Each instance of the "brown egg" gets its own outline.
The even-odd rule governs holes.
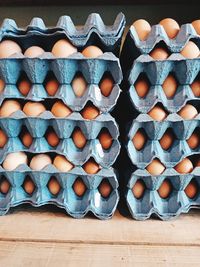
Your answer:
[[[84,94],[87,88],[87,83],[84,78],[84,77],[81,76],[79,75],[75,77],[72,82],[72,88],[74,92],[77,97],[82,97]]]
[[[151,27],[149,23],[145,20],[144,19],[140,19],[136,21],[133,23],[133,27],[134,26],[140,40],[143,41],[147,39],[149,34],[151,31]]]
[[[151,163],[146,167],[146,170],[152,175],[159,175],[163,173],[165,169],[165,166],[160,162],[161,161],[157,159],[153,159]]]
[[[21,94],[25,96],[28,95],[29,92],[31,88],[31,84],[30,81],[23,79],[25,80],[21,80],[18,84],[18,88]]]
[[[3,91],[5,86],[5,82],[1,79],[0,80],[0,95]]]
[[[53,147],[55,147],[59,144],[60,140],[56,133],[53,131],[49,131],[46,135],[46,139],[49,145]]]
[[[93,105],[87,105],[89,106],[85,106],[83,110],[82,109],[81,114],[84,119],[91,120],[95,119],[100,113],[98,108],[97,108]]]
[[[198,159],[195,165],[195,167],[200,167],[200,159]]]
[[[148,94],[150,87],[150,85],[147,79],[143,78],[138,80],[137,80],[134,86],[135,86],[135,89],[139,97],[143,98]]]
[[[132,141],[134,145],[137,150],[141,150],[144,146],[147,140],[147,138],[144,132],[140,130],[138,130],[132,139]]]
[[[24,182],[23,185],[24,190],[27,194],[32,195],[35,189],[35,185],[31,178],[27,177]]]
[[[81,149],[84,148],[85,144],[86,145],[87,140],[82,132],[78,127],[77,129],[75,129],[72,135],[72,137],[73,141],[77,148]]]
[[[196,149],[200,144],[200,136],[199,132],[193,132],[193,133],[187,141],[188,144],[191,149]]]
[[[36,171],[39,171],[43,169],[47,166],[53,163],[52,162],[52,161],[49,155],[45,154],[39,154],[37,155],[36,155],[32,158],[29,167],[30,165],[30,168]]]
[[[108,97],[111,93],[112,90],[114,86],[114,81],[113,79],[109,77],[106,77],[102,79],[99,85],[99,87],[101,91],[102,95],[105,95],[103,96]]]
[[[44,105],[42,103],[38,102],[30,102],[30,101],[26,103],[23,108],[23,112],[28,116],[31,116],[36,117],[40,115],[41,114],[46,111],[46,109]]]
[[[166,111],[161,107],[157,105],[153,107],[148,113],[148,115],[154,119],[154,120],[159,121],[163,121],[167,116],[168,115]]]
[[[57,155],[54,159],[53,163],[54,165],[59,171],[64,172],[68,172],[75,167],[74,166],[70,161],[69,163],[68,159],[64,156],[60,155]]]
[[[100,193],[103,198],[108,198],[111,193],[112,189],[112,187],[108,181],[104,179],[104,181],[103,179],[98,188],[98,189]]]
[[[54,96],[58,90],[59,86],[59,84],[57,80],[56,79],[52,79],[50,80],[46,83],[45,88],[49,96]]]
[[[200,80],[198,80],[194,81],[191,85],[191,88],[195,97],[200,97]]]
[[[45,51],[40,47],[38,46],[32,46],[27,49],[26,50],[24,53],[25,58],[26,57],[33,58],[41,56]]]
[[[0,58],[5,58],[9,57],[14,54],[17,53],[23,52],[22,51],[19,45],[15,42],[11,40],[5,40],[0,43]]]
[[[193,20],[192,24],[194,28],[198,35],[200,35],[200,20],[199,19],[194,21]]]
[[[103,55],[103,53],[101,49],[96,46],[91,45],[91,46],[86,47],[82,52],[82,54],[86,57],[92,58],[96,58],[102,55]]]
[[[197,195],[198,191],[198,185],[196,181],[195,180],[191,180],[190,182],[186,187],[184,191],[187,196],[192,199],[193,198]]]
[[[65,105],[62,101],[56,101],[52,107],[51,111],[52,113],[55,117],[64,117],[62,118],[69,116],[72,112],[70,108]]]
[[[87,189],[86,185],[84,183],[81,178],[77,178],[73,185],[73,189],[76,195],[80,197],[82,197],[85,193]]]
[[[92,159],[88,160],[83,166],[83,170],[84,169],[86,173],[91,174],[95,174],[100,170],[100,166]]]
[[[158,47],[156,48],[149,53],[151,54],[149,54],[153,59],[158,60],[164,60],[168,58],[169,56],[169,54],[167,50],[161,47]]]
[[[73,54],[76,53],[77,53],[77,48],[70,43],[70,42],[65,39],[60,39],[62,40],[57,41],[54,45],[52,49],[52,52],[55,57],[58,57],[63,58],[68,57]]]
[[[174,137],[173,133],[169,130],[167,130],[164,134],[160,140],[160,144],[161,146],[164,150],[168,150],[172,145],[174,141]]]
[[[190,59],[197,58],[199,56],[200,52],[199,48],[198,47],[194,42],[190,41],[185,45],[185,46],[180,53],[186,58]]]
[[[56,195],[60,192],[61,188],[61,187],[58,181],[55,177],[51,177],[48,183],[48,188],[51,194]]]
[[[168,98],[173,98],[176,92],[178,85],[177,81],[176,80],[173,75],[170,74],[165,80],[162,86],[163,88],[163,90],[165,94],[167,97]]]
[[[99,141],[103,149],[107,150],[108,149],[111,147],[113,140],[112,136],[110,134],[107,130],[103,130],[99,135]]]
[[[178,173],[185,174],[192,172],[193,168],[193,164],[192,163],[188,158],[184,158],[182,161],[177,164],[174,168]]]
[[[177,22],[173,19],[169,18],[166,18],[162,20],[158,23],[161,25],[162,25],[165,30],[166,34],[167,32],[168,37],[172,39],[175,38],[178,33],[180,29],[180,28]]]
[[[27,155],[23,152],[13,152],[15,153],[11,153],[6,156],[3,162],[3,165],[2,165],[5,170],[10,171],[14,170],[15,169],[20,165],[22,164],[26,164],[27,166],[28,160]]]
[[[21,140],[24,146],[29,147],[30,147],[33,141],[33,139],[30,133],[28,132],[24,132],[26,133],[22,134]]]
[[[0,180],[0,193],[5,194],[7,194],[9,190],[11,185],[10,184],[8,180],[7,179],[4,179]]]
[[[21,110],[21,106],[20,103],[19,103],[15,100],[5,100],[1,106],[0,111],[0,117],[8,117],[10,116],[17,111]]]
[[[0,128],[0,148],[3,148],[7,142],[8,141],[8,137],[7,136],[4,132],[4,130],[3,132]]]
[[[136,196],[134,197],[138,199],[142,198],[146,189],[145,182],[144,184],[143,180],[139,179],[140,180],[137,180],[132,189],[133,195]]]
[[[158,194],[159,194],[161,198],[165,199],[168,198],[173,188],[172,187],[171,182],[167,179],[165,180],[164,180],[158,190]]]
[[[196,108],[190,104],[186,104],[178,113],[182,118],[187,120],[195,118],[198,114],[198,112]]]

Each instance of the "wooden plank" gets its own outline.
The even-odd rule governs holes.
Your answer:
[[[95,244],[99,243],[106,244],[121,244],[132,245],[136,244],[145,245],[151,244],[156,245],[193,245],[200,246],[200,229],[199,225],[200,219],[200,215],[198,211],[192,212],[186,215],[182,215],[177,219],[172,221],[164,222],[157,219],[153,219],[142,222],[133,220],[120,215],[118,211],[112,220],[105,221],[101,221],[92,217],[87,217],[84,219],[78,220],[68,217],[65,213],[58,209],[47,210],[45,207],[41,208],[18,207],[11,213],[0,218],[0,240],[11,240],[51,242],[82,243]]]

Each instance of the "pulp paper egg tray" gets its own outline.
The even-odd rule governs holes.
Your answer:
[[[105,53],[100,57],[93,59],[85,58],[80,52],[67,58],[55,58],[49,53],[45,53],[41,58],[27,58],[22,55],[23,54],[17,55],[13,58],[0,59],[0,76],[5,82],[5,86],[4,90],[0,96],[0,105],[5,98],[22,98],[27,100],[38,101],[46,99],[60,99],[74,111],[80,111],[89,100],[103,112],[107,112],[111,110],[116,103],[120,93],[119,85],[122,79],[122,74],[118,58],[117,58],[111,53]],[[72,81],[76,74],[82,74],[85,80],[88,85],[86,91],[82,97],[76,97],[71,85]],[[99,84],[106,74],[111,76],[114,81],[114,86],[110,95],[106,97],[102,95]],[[55,77],[60,85],[58,90],[54,97],[49,96],[45,88],[45,81],[48,76]],[[32,84],[29,94],[25,97],[21,94],[17,87],[20,78],[26,76]]]
[[[161,175],[157,176],[152,176],[145,170],[137,170],[132,174],[128,184],[128,187],[126,197],[127,203],[131,214],[135,219],[139,220],[143,220],[148,219],[152,214],[156,215],[163,220],[168,220],[178,216],[182,213],[186,213],[192,208],[196,207],[200,208],[200,195],[199,193],[192,199],[188,197],[184,191],[187,185],[194,179],[197,184],[200,188],[200,168],[196,167],[192,173],[184,175],[179,174],[173,169],[166,169]],[[169,181],[172,186],[172,190],[170,194],[167,198],[161,198],[157,190],[165,179]],[[137,180],[142,180],[146,187],[142,198],[138,199],[133,195],[132,189]]]
[[[10,19],[5,19],[0,29],[0,40],[5,39],[11,39],[18,42],[17,43],[21,46],[22,50],[26,50],[28,47],[39,44],[42,47],[46,50],[50,52],[54,44],[54,43],[60,39],[65,38],[69,39],[72,44],[78,48],[78,50],[83,48],[84,46],[89,45],[96,43],[103,51],[112,52],[118,56],[119,54],[122,36],[124,30],[125,24],[125,16],[121,13],[118,14],[113,25],[107,27],[102,20],[99,14],[94,13],[89,15],[85,24],[83,27],[76,27],[69,16],[64,16],[60,17],[58,21],[56,26],[51,28],[47,28],[41,18],[33,18],[30,24],[24,29],[19,28],[14,20]]]
[[[82,218],[90,211],[97,217],[101,219],[109,219],[113,214],[119,201],[118,186],[118,181],[115,173],[113,169],[101,169],[96,175],[89,175],[80,167],[76,167],[69,172],[65,173],[59,172],[53,165],[49,165],[41,171],[33,171],[26,165],[22,165],[13,171],[6,171],[0,167],[0,179],[6,179],[10,184],[10,189],[7,194],[0,193],[0,215],[6,214],[10,208],[20,205],[24,203],[28,203],[36,207],[38,207],[47,204],[53,204],[64,209],[67,213],[75,218]],[[80,178],[87,188],[85,194],[81,197],[76,195],[73,189],[73,183]],[[112,188],[110,195],[106,198],[102,197],[98,189],[101,182],[106,179]],[[48,184],[51,177],[57,178],[56,179],[62,188],[60,190],[56,196],[51,193],[48,188]],[[26,193],[23,187],[23,183],[27,177],[32,180],[35,186],[35,190],[31,195]]]

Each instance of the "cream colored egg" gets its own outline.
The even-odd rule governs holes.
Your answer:
[[[158,23],[161,25],[162,25],[165,30],[166,34],[167,32],[168,37],[172,39],[176,37],[176,36],[179,32],[180,28],[179,24],[173,19],[169,18],[166,18],[162,20]]]
[[[13,54],[22,52],[22,51],[19,45],[15,42],[11,40],[5,40],[0,43],[0,58],[6,58],[12,56]]]
[[[150,55],[153,59],[158,60],[166,60],[169,56],[169,54],[167,50],[161,47],[158,47],[156,48],[150,52]]]
[[[23,152],[14,152],[16,153],[11,153],[6,156],[3,162],[3,165],[2,165],[5,170],[11,171],[15,169],[20,165],[22,164],[26,164],[28,163],[28,159],[26,154]]]
[[[197,58],[199,56],[200,52],[199,48],[198,47],[194,42],[190,41],[189,41],[182,50],[181,53],[184,57],[190,59]]]
[[[15,100],[5,100],[2,105],[0,109],[0,117],[8,117],[12,115],[14,113],[20,110],[21,110],[21,106],[19,102]]]
[[[50,164],[52,164],[52,161],[49,155],[45,154],[40,154],[33,156],[33,158],[31,160],[30,164],[30,168],[34,170],[39,171],[43,169]]]
[[[75,167],[74,166],[71,162],[70,163],[67,159],[67,158],[61,155],[57,155],[54,160],[53,163],[54,165],[59,171],[64,172],[68,172]]]
[[[144,19],[140,19],[136,21],[132,24],[134,26],[140,40],[143,41],[147,39],[149,34],[151,31],[151,27],[149,23],[145,20]]]
[[[52,49],[52,52],[55,57],[60,57],[60,58],[64,57],[62,58],[68,57],[73,54],[77,52],[77,48],[70,43],[70,42],[65,39],[60,39],[62,40],[57,41],[54,45]]]
[[[102,55],[103,55],[103,53],[101,49],[96,46],[91,46],[93,45],[86,47],[82,52],[82,53],[85,57],[92,58],[96,58]]]
[[[82,97],[84,94],[87,88],[87,84],[84,78],[85,77],[79,76],[78,76],[74,78],[72,82],[72,88],[74,92],[77,97]]]
[[[40,47],[38,46],[33,46],[29,47],[24,53],[25,58],[26,57],[33,58],[41,56],[45,51]]]
[[[151,163],[146,167],[146,170],[152,175],[159,175],[163,173],[165,169],[165,166],[160,162],[161,161],[157,159],[153,159]]]
[[[70,108],[65,105],[62,101],[56,101],[52,107],[51,111],[54,116],[57,117],[65,117],[69,116],[72,112]]]
[[[24,105],[23,110],[23,111],[27,116],[31,116],[36,117],[40,115],[41,114],[46,111],[46,109],[44,105],[42,103],[38,102],[28,102]]]
[[[158,121],[162,121],[166,118],[168,114],[167,113],[162,107],[158,106],[154,106],[148,113],[148,115],[154,119],[154,120]]]
[[[187,119],[187,120],[195,118],[198,114],[198,112],[196,108],[190,104],[186,104],[178,113],[183,119]]]

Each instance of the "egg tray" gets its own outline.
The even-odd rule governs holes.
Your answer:
[[[36,207],[38,207],[47,204],[52,204],[64,209],[65,209],[68,214],[75,218],[82,218],[89,212],[91,212],[100,219],[108,219],[112,217],[119,201],[118,186],[118,182],[116,174],[112,168],[108,169],[101,169],[98,174],[93,175],[89,175],[81,168],[76,167],[68,173],[57,172],[59,171],[52,165],[47,166],[41,171],[34,171],[25,165],[21,165],[13,171],[6,171],[0,167],[0,177],[7,179],[12,187],[7,194],[0,193],[0,215],[3,215],[7,213],[11,207],[15,207],[24,203],[28,203]],[[75,181],[79,176],[85,184],[88,189],[82,197],[77,196],[74,192],[72,187]],[[98,191],[98,187],[103,179],[107,179],[112,187],[112,191],[108,198],[103,198]],[[56,197],[50,193],[47,186],[49,181],[52,176],[56,178],[62,188]],[[26,193],[23,188],[23,183],[27,176],[32,179],[32,180],[36,186],[36,188],[32,195]]]
[[[5,19],[0,29],[0,40],[5,39],[11,39],[17,42],[21,47],[24,50],[31,46],[38,45],[44,48],[45,51],[51,51],[52,48],[55,42],[62,38],[70,40],[71,43],[79,49],[83,49],[87,45],[98,45],[103,51],[112,52],[117,55],[119,55],[120,48],[121,42],[122,37],[125,26],[125,18],[124,14],[120,13],[117,16],[113,24],[114,25],[106,26],[104,23],[100,15],[95,13],[89,15],[85,24],[83,27],[76,27],[69,16],[61,16],[58,21],[56,26],[51,28],[47,28],[41,18],[33,18],[29,25],[25,29],[19,28],[14,20],[10,19]]]
[[[191,120],[184,120],[177,114],[171,114],[163,121],[156,121],[151,118],[148,114],[140,114],[133,122],[131,126],[130,130],[128,134],[128,141],[127,146],[128,154],[133,164],[140,168],[144,169],[154,158],[159,158],[167,168],[173,167],[184,158],[190,155],[196,154],[200,153],[200,147],[198,147],[194,150],[190,149],[186,141],[192,134],[196,128],[200,128],[200,114],[195,118]],[[171,128],[173,132],[176,137],[176,139],[169,150],[165,151],[160,145],[159,141],[162,137],[168,128]],[[147,136],[147,142],[144,147],[141,151],[136,150],[131,140],[139,129],[143,129]]]
[[[137,220],[144,220],[149,218],[153,215],[158,215],[156,216],[163,220],[168,220],[174,218],[178,216],[182,213],[186,213],[192,208],[200,208],[200,195],[198,192],[195,198],[191,199],[185,194],[184,190],[193,178],[197,183],[199,189],[200,185],[200,168],[196,167],[192,173],[188,174],[182,175],[178,173],[173,169],[166,169],[161,175],[157,176],[151,176],[146,170],[142,170],[138,169],[132,174],[127,186],[126,199],[128,207],[132,217]],[[169,180],[173,188],[173,189],[168,198],[165,199],[161,198],[157,191],[160,186],[165,179]],[[138,199],[133,195],[132,189],[137,180],[141,179],[146,185],[146,189],[142,198]]]
[[[3,92],[0,95],[0,104],[7,98],[21,98],[34,101],[41,101],[48,98],[51,99],[60,99],[74,111],[80,111],[89,100],[103,112],[107,112],[111,110],[116,103],[120,93],[119,85],[122,79],[122,73],[119,61],[112,53],[105,53],[100,57],[93,59],[85,58],[81,53],[77,53],[67,58],[59,58],[55,59],[50,53],[46,53],[40,58],[27,58],[20,54],[13,58],[0,59],[0,77],[4,80],[6,85]],[[71,85],[73,79],[77,73],[82,73],[88,85],[85,93],[82,97],[78,97],[75,95]],[[105,73],[109,73],[113,79],[115,84],[111,93],[108,97],[103,96],[99,87],[100,82]],[[49,96],[44,87],[46,78],[51,74],[54,75],[60,84],[59,88],[55,96],[51,97]],[[18,82],[23,75],[26,75],[32,84],[29,94],[25,97],[20,93],[17,87]]]

